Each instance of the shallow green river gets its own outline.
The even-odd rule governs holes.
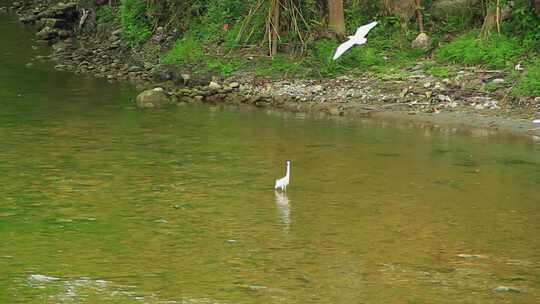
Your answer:
[[[253,111],[202,106],[189,106],[164,110],[140,111],[133,106],[134,90],[95,79],[55,71],[46,63],[24,66],[42,50],[33,48],[32,34],[4,14],[0,17],[0,303],[399,303],[540,303],[540,148],[523,142],[491,137],[464,137],[408,127],[391,127],[379,122],[341,122]],[[292,159],[291,185],[286,195],[272,191],[274,179],[283,175],[285,159]]]

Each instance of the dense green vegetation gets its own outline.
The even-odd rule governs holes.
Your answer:
[[[163,48],[160,57],[162,63],[204,72],[212,72],[228,75],[239,69],[250,69],[263,76],[298,76],[307,77],[334,76],[346,73],[389,73],[423,61],[428,74],[443,77],[451,77],[453,69],[447,65],[481,66],[489,68],[506,70],[514,78],[516,96],[538,96],[538,82],[540,39],[540,20],[534,7],[535,1],[523,0],[514,1],[510,8],[508,1],[501,0],[499,9],[511,11],[510,17],[504,15],[491,22],[493,16],[497,17],[496,0],[470,1],[474,6],[441,15],[436,9],[439,1],[419,1],[422,5],[418,11],[414,0],[398,1],[384,0],[378,1],[356,0],[343,1],[344,7],[343,13],[347,32],[353,32],[356,27],[375,19],[380,23],[370,34],[368,44],[353,49],[337,61],[330,60],[342,36],[329,30],[327,17],[324,12],[326,0],[297,1],[293,0],[281,0],[276,40],[272,40],[274,28],[272,23],[273,5],[279,0],[234,0],[212,1],[207,0],[175,1],[121,0],[118,7],[106,5],[98,9],[98,21],[122,24],[124,45],[135,48],[143,48],[157,27],[164,27],[169,32],[174,31],[177,41]],[[433,41],[427,48],[411,48],[411,43],[419,33],[421,25]],[[520,75],[511,72],[517,62],[523,62],[527,69]],[[277,43],[277,53],[272,55],[272,43]],[[419,21],[418,12],[424,17]]]
[[[434,54],[435,59],[442,61],[448,61],[460,63],[468,65],[475,65],[482,64],[492,68],[503,68],[512,63],[515,63],[517,58],[523,54],[524,50],[521,46],[520,41],[516,38],[512,38],[505,36],[493,36],[486,40],[478,39],[478,31],[472,30],[436,50]]]
[[[123,32],[123,36],[124,42],[128,45],[132,45],[140,43],[146,40],[151,34],[151,25],[147,11],[149,7],[145,1],[141,0],[123,0],[119,10]]]

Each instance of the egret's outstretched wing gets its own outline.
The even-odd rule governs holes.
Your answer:
[[[364,25],[358,28],[355,34],[355,37],[363,37],[367,36],[367,35],[371,29],[372,29],[379,23],[375,21],[365,25]]]
[[[349,40],[343,43],[337,48],[335,53],[333,59],[334,60],[338,59],[340,56],[353,46],[355,45],[355,42],[353,40]]]

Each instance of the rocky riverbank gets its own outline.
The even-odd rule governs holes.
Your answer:
[[[416,66],[381,75],[367,73],[362,76],[343,76],[331,79],[272,79],[259,77],[252,71],[240,71],[225,79],[212,75],[205,75],[179,70],[173,66],[162,65],[155,53],[144,49],[133,49],[123,46],[121,38],[122,29],[85,31],[85,26],[90,18],[86,10],[74,2],[62,3],[55,1],[15,1],[8,9],[18,14],[21,22],[35,26],[37,39],[48,42],[52,47],[52,55],[45,57],[38,57],[33,60],[51,60],[57,63],[55,68],[81,74],[89,74],[112,81],[130,81],[146,92],[137,99],[137,105],[144,108],[200,102],[209,103],[247,104],[259,107],[280,108],[289,111],[312,113],[333,116],[398,116],[425,121],[466,125],[531,135],[537,139],[540,134],[540,130],[534,130],[531,119],[540,117],[540,97],[517,100],[510,98],[510,84],[504,80],[504,71],[475,68],[463,68],[457,71],[453,77],[444,78],[430,75],[425,63],[419,62]],[[175,40],[175,34],[158,27],[151,38],[153,44],[165,47]],[[163,89],[149,90],[156,87]]]

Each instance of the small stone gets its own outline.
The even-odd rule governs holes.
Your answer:
[[[68,66],[67,65],[59,64],[54,67],[57,70],[63,71],[68,69]]]
[[[493,84],[497,84],[497,85],[505,83],[505,80],[501,78],[497,78],[493,80],[492,81]]]
[[[191,75],[186,73],[183,73],[180,75],[184,83],[184,85],[187,85],[190,79],[191,79]]]
[[[63,51],[69,46],[64,42],[59,42],[55,43],[52,47],[54,51],[59,52]]]
[[[142,71],[142,68],[138,66],[134,65],[135,66],[131,66],[128,68],[128,72],[137,72]]]
[[[209,89],[213,90],[217,90],[221,89],[221,85],[220,85],[216,82],[212,81],[208,86]]]
[[[322,85],[315,85],[314,87],[313,85],[312,91],[315,92],[320,92],[324,90],[322,89],[324,89]]]
[[[408,88],[404,88],[400,93],[400,95],[398,95],[402,98],[405,97],[408,92]]]
[[[59,34],[51,28],[49,27],[45,27],[37,33],[36,34],[37,37],[42,40],[50,40],[54,38]]]
[[[475,107],[474,108],[477,110],[482,110],[486,107],[482,104],[477,104],[473,106]]]
[[[449,101],[451,101],[450,97],[446,95],[440,94],[438,96],[437,94],[437,99],[442,102]]]
[[[229,85],[230,88],[235,89],[240,87],[238,86],[240,86],[238,82],[231,82]]]

